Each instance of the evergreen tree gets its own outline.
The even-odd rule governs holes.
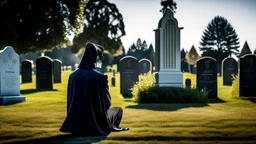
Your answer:
[[[248,45],[247,41],[244,42],[246,43],[242,46],[244,47],[242,48],[240,53],[239,56],[240,57],[244,56],[246,54],[252,54],[252,53]]]
[[[148,54],[147,59],[148,59],[152,62],[152,66],[155,66],[155,54],[154,49],[152,44],[151,43],[147,51],[147,56]]]
[[[146,41],[144,40],[142,44],[142,48],[141,49],[142,51],[146,51],[148,49]]]
[[[137,50],[141,50],[142,46],[142,43],[140,38],[138,38],[136,46],[137,48]]]
[[[184,48],[182,48],[181,53],[181,61],[185,61],[185,58],[186,54]]]
[[[189,51],[186,56],[186,59],[189,64],[195,65],[197,61],[200,57],[195,48],[193,44],[191,48]]]
[[[256,49],[255,47],[254,54],[256,54]]]
[[[199,48],[201,52],[202,50],[202,56],[210,56],[214,58],[219,62],[217,63],[221,63],[224,58],[233,54],[237,55],[239,50],[238,51],[239,45],[239,39],[234,28],[231,25],[225,18],[220,16],[215,16],[211,21],[203,33],[200,43],[200,47]]]
[[[127,54],[129,54],[135,52],[137,48],[135,44],[136,43],[133,43],[128,50]]]

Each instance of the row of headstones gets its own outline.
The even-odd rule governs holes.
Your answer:
[[[60,60],[56,59],[52,60],[52,59],[46,56],[42,56],[42,57],[37,58],[36,63],[36,88],[47,88],[52,89],[52,84],[55,83],[61,83],[61,73],[62,63]],[[27,60],[24,60],[21,64],[21,73],[22,83],[27,83],[32,82],[32,65],[31,61]]]
[[[215,59],[210,57],[204,57],[197,61],[196,87],[200,89],[207,89],[209,93],[209,98],[216,98],[218,97],[217,86],[218,82],[217,81],[217,63]],[[239,81],[239,95],[242,96],[256,96],[255,90],[256,88],[256,55],[250,54],[248,54],[240,58]],[[232,85],[232,75],[236,75],[238,72],[238,66],[236,61],[232,58],[226,58],[223,62],[223,84],[226,85]]]
[[[138,61],[137,58],[136,58],[132,56],[126,56],[121,59],[120,60],[119,64],[120,76],[120,93],[125,97],[132,97],[130,88],[131,89],[134,83],[138,81],[138,76],[141,74],[145,74],[149,72],[152,73],[152,64],[150,60],[146,59],[142,59]]]
[[[181,72],[188,72],[189,73],[196,74],[196,65],[192,65],[186,62],[182,61],[181,62]]]

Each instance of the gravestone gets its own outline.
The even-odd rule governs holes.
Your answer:
[[[152,73],[152,65],[151,61],[145,58],[144,58],[140,60],[139,59],[138,66],[139,75],[141,74],[144,75],[142,74],[147,74],[148,72]]]
[[[61,68],[62,62],[58,59],[54,59],[53,62],[53,71],[54,83],[61,83],[61,71],[62,73]]]
[[[119,63],[120,69],[120,90],[122,95],[126,98],[126,97],[130,97],[132,96],[131,91],[132,86],[138,81],[138,62],[136,58],[132,56],[126,56],[122,58]]]
[[[232,85],[233,78],[232,75],[235,75],[233,76],[237,75],[238,71],[238,64],[236,60],[233,58],[230,57],[223,59],[222,64],[222,70],[223,78],[222,76],[223,80],[223,85]]]
[[[52,59],[46,56],[42,56],[38,58],[37,57],[36,63],[37,67],[36,68],[37,73],[36,74],[36,88],[39,89],[53,89],[53,72],[52,67],[53,69],[52,63]]]
[[[24,60],[21,64],[21,75],[22,83],[28,83],[32,82],[32,64],[30,60]]]
[[[111,85],[115,87],[115,77],[112,77],[111,81]]]
[[[215,59],[210,57],[203,57],[197,61],[197,74],[196,78],[197,82],[196,81],[197,88],[201,90],[202,89],[207,88],[205,89],[209,91],[208,96],[210,98],[217,98],[217,63]]]
[[[12,104],[25,101],[26,100],[25,96],[20,96],[20,71],[19,60],[19,56],[14,50],[11,46],[7,46],[2,50],[0,52],[0,105],[5,105]]]
[[[115,77],[116,73],[115,69],[114,71],[113,69],[113,77]]]
[[[191,88],[191,79],[187,78],[185,81],[185,87],[187,88]]]
[[[161,86],[165,86],[184,87],[183,80],[183,75],[181,71],[181,65],[180,44],[180,31],[184,28],[180,27],[179,27],[177,19],[174,17],[174,13],[171,9],[166,9],[164,12],[163,17],[159,20],[158,24],[158,28],[154,30],[155,32],[155,59],[156,71],[155,75],[156,79],[156,84],[154,85]]]
[[[240,86],[239,95],[243,97],[249,97],[251,96],[256,97],[256,91],[255,93],[256,87],[256,55],[251,54],[247,54],[240,58],[240,63],[239,80]]]

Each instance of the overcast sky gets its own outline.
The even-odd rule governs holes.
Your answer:
[[[256,47],[256,0],[174,0],[177,4],[177,9],[174,15],[178,21],[179,27],[185,27],[181,32],[181,48],[184,48],[185,50],[189,50],[193,44],[198,51],[198,48],[200,39],[204,30],[208,24],[214,17],[218,15],[222,16],[228,20],[235,29],[240,41],[240,46],[239,51],[247,39],[247,41],[249,46],[252,52]],[[161,7],[160,2],[162,0],[107,0],[110,2],[115,4],[119,10],[120,13],[122,14],[125,26],[126,35],[122,39],[123,44],[126,50],[129,48],[132,43],[137,41],[140,37],[142,41],[145,40],[148,44],[152,43],[155,48],[155,41],[154,34],[153,30],[157,28],[158,22],[163,15],[160,11]]]

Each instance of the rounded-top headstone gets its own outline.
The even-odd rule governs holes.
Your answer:
[[[240,92],[239,90],[240,96],[250,97],[251,96],[256,97],[256,91],[255,93],[256,85],[256,55],[251,54],[247,54],[240,58],[240,65],[239,76]]]
[[[52,63],[52,59],[46,56],[42,56],[36,59],[36,88],[39,89],[53,89],[53,72],[52,67],[53,69]]]
[[[224,59],[223,59],[222,63],[222,67],[223,81],[223,85],[232,85],[232,81],[233,79],[232,75],[237,75],[238,71],[238,65],[237,61],[233,58],[232,57],[228,57]]]
[[[19,56],[14,50],[11,46],[7,46],[2,50],[0,52],[0,96],[19,96],[20,94],[20,75],[19,60]]]
[[[120,67],[120,90],[121,94],[125,97],[130,97],[132,96],[131,91],[132,86],[138,81],[138,61],[135,57],[131,56],[126,56],[122,58],[119,63]]]
[[[149,72],[152,73],[152,62],[149,60],[145,58],[144,58],[140,60],[139,59],[138,66],[139,74],[145,74]]]
[[[53,62],[53,71],[54,83],[61,83],[61,75],[62,69],[61,71],[62,63],[59,59],[54,59]]]
[[[22,83],[28,83],[32,82],[32,62],[30,60],[26,59],[23,61],[22,60],[21,67],[21,75]]]
[[[197,78],[196,76],[197,81],[196,84],[198,89],[206,89],[208,92],[208,97],[211,98],[217,98],[217,62],[214,58],[208,57],[202,57],[204,58],[200,58],[197,62]]]

